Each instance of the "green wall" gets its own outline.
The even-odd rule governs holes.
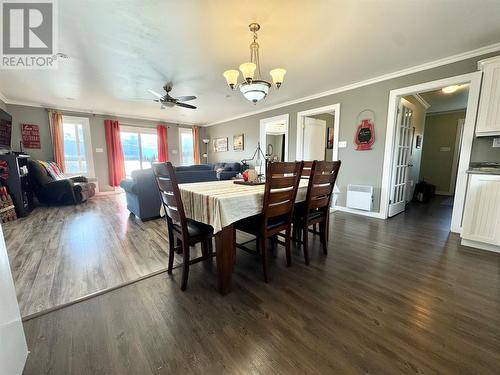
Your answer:
[[[449,192],[452,175],[453,163],[455,152],[458,123],[458,119],[465,119],[465,111],[458,111],[447,113],[433,113],[426,116],[420,177],[427,182],[436,186],[436,191],[441,192]]]

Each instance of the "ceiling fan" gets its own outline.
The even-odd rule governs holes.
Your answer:
[[[172,107],[177,106],[190,109],[195,109],[198,107],[185,103],[184,102],[196,99],[196,96],[187,96],[173,97],[169,94],[172,89],[172,84],[167,84],[162,88],[166,91],[166,95],[162,95],[150,89],[147,90],[153,95],[157,97],[154,101],[162,104],[162,109],[166,107]]]

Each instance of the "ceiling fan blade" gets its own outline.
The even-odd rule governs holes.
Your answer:
[[[190,101],[196,99],[196,96],[181,96],[176,98],[178,100],[176,101],[183,102]]]
[[[148,89],[148,93],[149,91],[152,95],[156,96],[161,99],[162,97],[163,99],[163,95],[160,94],[150,89]]]
[[[180,102],[177,102],[176,105],[182,107],[192,109],[196,109],[198,108],[192,105]]]

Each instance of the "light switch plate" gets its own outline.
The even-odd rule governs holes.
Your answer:
[[[174,149],[170,151],[172,152],[171,153],[175,155],[179,152],[175,149]]]
[[[338,148],[346,148],[347,146],[347,141],[339,141],[338,144]]]
[[[103,148],[96,148],[95,151],[97,153],[102,153],[103,152]]]
[[[491,147],[498,148],[500,147],[500,138],[494,138],[493,141],[493,146]]]

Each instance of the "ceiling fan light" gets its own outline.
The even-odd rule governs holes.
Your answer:
[[[276,86],[278,88],[280,87],[284,80],[284,77],[286,73],[286,70],[282,68],[278,68],[271,70],[270,73],[273,82]]]
[[[269,89],[271,85],[267,81],[256,80],[249,83],[244,83],[240,85],[240,90],[246,99],[254,103],[255,104],[259,101],[263,99],[267,96]]]
[[[256,64],[251,62],[247,62],[240,65],[239,68],[245,80],[249,83],[253,80],[255,71],[256,69]]]
[[[223,75],[225,78],[227,82],[227,83],[232,90],[234,90],[236,85],[237,85],[237,81],[239,76],[239,72],[240,71],[232,69],[234,70],[228,70],[223,73]]]

